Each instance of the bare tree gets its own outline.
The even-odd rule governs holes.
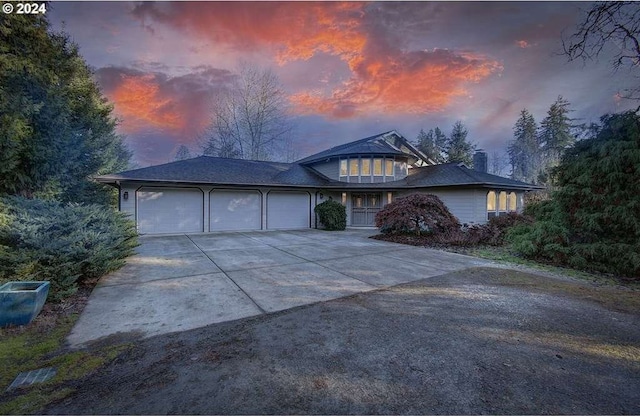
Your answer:
[[[189,149],[188,147],[184,145],[180,145],[175,154],[174,159],[176,161],[185,160],[191,158],[191,154]]]
[[[276,75],[270,70],[245,64],[240,67],[239,75],[231,88],[216,97],[212,117],[212,124],[208,132],[207,142],[203,148],[204,154],[226,157],[256,160],[279,160],[288,159],[292,138],[293,123],[288,110],[288,100]]]
[[[500,176],[504,176],[505,171],[509,164],[509,159],[507,155],[503,152],[497,151],[491,152],[490,163],[490,171],[489,173]]]
[[[583,20],[578,25],[575,32],[567,39],[562,39],[564,52],[568,57],[570,61],[581,59],[585,61],[596,59],[605,49],[608,45],[613,46],[614,53],[612,65],[615,70],[625,67],[637,71],[640,66],[640,3],[633,1],[625,1],[605,2],[595,2]],[[624,97],[640,101],[640,85],[625,91]]]

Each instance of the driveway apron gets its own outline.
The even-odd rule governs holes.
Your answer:
[[[491,262],[456,254],[368,239],[376,230],[348,230],[341,232],[329,232],[318,230],[285,231],[240,232],[141,237],[137,253],[128,259],[123,268],[102,278],[91,295],[87,305],[68,338],[69,346],[76,347],[114,335],[137,338],[182,331],[374,290],[467,268],[486,265]]]

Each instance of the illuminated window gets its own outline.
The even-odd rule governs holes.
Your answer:
[[[499,211],[506,211],[507,209],[507,194],[505,191],[501,191],[499,195]]]
[[[342,192],[342,200],[341,198],[342,205],[346,206],[347,202],[347,194],[346,192]]]
[[[509,211],[516,211],[517,209],[517,197],[515,192],[511,192],[508,199]]]
[[[496,192],[494,191],[489,191],[487,195],[487,211],[491,212],[492,211],[496,211]]]
[[[393,198],[393,193],[391,192],[387,192],[387,204],[390,204],[392,202]]]
[[[370,176],[371,174],[371,160],[369,159],[362,159],[361,162],[361,175],[364,176]]]
[[[393,176],[394,174],[394,164],[392,159],[386,159],[385,162],[385,175],[388,176]]]
[[[347,167],[347,160],[345,159],[341,160],[340,161],[340,176],[347,176],[348,172]]]
[[[375,158],[373,161],[373,174],[376,176],[381,176],[383,175],[382,166],[383,166],[382,163],[383,160],[379,158]]]
[[[350,159],[349,162],[349,166],[350,176],[357,176],[359,175],[358,160],[359,159]]]

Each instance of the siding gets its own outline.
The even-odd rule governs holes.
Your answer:
[[[312,168],[321,174],[331,179],[339,180],[339,159],[332,159],[328,162],[321,162],[313,165]]]
[[[441,190],[405,191],[399,196],[405,196],[416,192],[428,194],[433,194],[439,197],[447,207],[453,215],[455,215],[462,224],[483,224],[487,222],[486,201],[486,191],[481,189],[468,189],[464,190]]]

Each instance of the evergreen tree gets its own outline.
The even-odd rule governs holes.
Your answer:
[[[475,146],[469,142],[467,140],[468,131],[461,121],[455,121],[452,132],[447,142],[446,149],[446,162],[461,162],[470,167],[473,165],[473,154]]]
[[[540,168],[540,152],[537,134],[537,126],[534,118],[527,109],[523,109],[520,114],[520,117],[514,126],[514,138],[508,147],[508,151],[510,162],[512,169],[511,178],[517,180],[532,183],[536,182]]]
[[[67,35],[49,32],[49,22],[44,15],[0,14],[0,194],[11,194],[29,197],[45,197],[68,201],[105,203],[114,197],[113,189],[88,180],[90,176],[122,170],[127,167],[130,153],[123,144],[122,138],[115,133],[116,122],[112,115],[112,107],[102,95],[92,77],[92,73]]]
[[[427,133],[425,133],[424,129],[420,129],[420,133],[416,139],[416,147],[423,153],[436,163],[444,163],[443,146],[443,141],[437,141],[438,136],[436,136],[434,130],[432,129]],[[442,136],[440,129],[436,127],[437,132]]]
[[[175,161],[178,161],[188,159],[192,157],[190,152],[188,148],[184,145],[180,145],[178,149],[174,158]]]
[[[553,171],[558,183],[549,200],[527,206],[526,211],[537,219],[533,224],[514,229],[510,238],[515,249],[526,256],[580,268],[595,270],[640,278],[640,116],[632,112],[603,116],[600,127],[592,131],[593,137],[578,142],[564,153],[560,163]]]
[[[436,150],[436,159],[433,160],[437,163],[446,163],[446,156],[445,151],[448,139],[446,135],[443,133],[439,127],[434,127],[434,146]]]
[[[552,104],[541,124],[539,140],[542,150],[543,159],[542,168],[541,182],[549,182],[549,177],[550,169],[557,166],[564,151],[575,142],[575,137],[572,133],[572,120],[568,117],[570,103],[561,96],[559,96],[555,103]]]

